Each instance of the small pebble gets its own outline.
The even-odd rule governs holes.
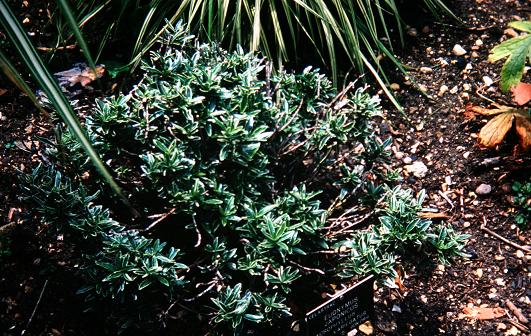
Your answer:
[[[492,188],[490,185],[481,183],[477,188],[476,187],[475,193],[479,195],[487,195],[492,192]]]
[[[403,168],[409,173],[414,175],[413,176],[420,178],[422,178],[426,176],[428,172],[428,168],[427,167],[423,162],[419,161],[416,161],[409,165],[407,165]]]
[[[391,89],[395,91],[401,90],[400,89],[400,85],[396,83],[392,83],[390,86]]]
[[[483,45],[483,41],[481,39],[477,39],[475,42],[476,47],[477,46],[481,46]]]
[[[444,85],[442,85],[439,90],[438,95],[440,97],[441,97],[449,90],[448,86]]]
[[[509,28],[504,30],[504,34],[510,37],[517,37],[519,35],[513,28]]]
[[[420,70],[420,72],[428,74],[433,72],[433,69],[429,67],[422,67],[418,70]]]
[[[474,58],[479,58],[479,54],[475,51],[474,51],[471,53],[471,57]]]
[[[482,78],[484,83],[487,87],[491,86],[494,82],[493,81],[489,76],[483,76]]]
[[[461,56],[466,54],[467,52],[461,45],[457,44],[453,46],[452,53],[457,56]]]
[[[407,30],[407,33],[409,36],[416,37],[418,34],[417,30],[415,28],[411,28]]]
[[[403,160],[404,164],[411,164],[413,162],[412,158],[408,156],[409,157],[405,157]]]
[[[450,88],[450,93],[452,94],[456,94],[458,92],[458,88],[459,87],[455,86],[451,89]]]
[[[466,159],[468,159],[469,155],[470,157],[471,152],[468,151],[463,153],[463,157]]]

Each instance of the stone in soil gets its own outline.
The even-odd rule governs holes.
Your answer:
[[[476,187],[475,193],[479,195],[487,195],[492,191],[492,187],[490,185],[481,183],[477,188]]]
[[[455,44],[452,50],[452,53],[457,56],[461,56],[466,54],[467,52],[461,45],[457,44]]]
[[[416,161],[412,163],[412,164],[404,166],[404,170],[405,169],[407,173],[411,174],[416,177],[421,178],[426,176],[428,172],[428,169],[426,165],[421,161]]]

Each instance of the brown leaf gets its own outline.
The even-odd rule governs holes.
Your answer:
[[[515,109],[514,108],[507,106],[499,105],[495,104],[495,106],[499,108],[494,109],[482,108],[484,107],[468,104],[465,109],[465,115],[472,113],[473,114],[477,114],[489,116],[501,114],[502,113],[510,112]]]
[[[0,88],[0,96],[4,95],[7,91],[6,89]]]
[[[519,105],[524,105],[528,103],[531,99],[531,84],[527,83],[520,82],[517,86],[511,88],[511,92],[513,93],[513,100]]]
[[[479,134],[479,139],[480,145],[491,148],[493,148],[498,145],[501,144],[506,134],[511,128],[515,117],[515,113],[504,113],[498,115],[489,121],[481,130]]]
[[[465,307],[462,314],[459,314],[459,318],[466,318],[473,319],[486,320],[495,319],[504,316],[506,313],[504,309],[499,307],[492,308],[486,307]]]
[[[524,151],[528,150],[531,146],[531,120],[529,116],[526,112],[516,114],[515,126],[516,132],[519,138],[520,145]]]

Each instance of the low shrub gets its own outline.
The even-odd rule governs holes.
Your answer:
[[[43,220],[71,232],[84,259],[82,274],[88,285],[80,290],[92,299],[112,301],[111,308],[157,303],[160,317],[164,302],[172,301],[185,310],[208,317],[217,333],[239,333],[269,324],[282,329],[278,321],[291,314],[294,307],[303,312],[313,299],[299,300],[304,287],[314,288],[339,275],[350,281],[368,274],[378,274],[382,278],[393,275],[395,261],[412,249],[439,253],[443,257],[461,254],[463,238],[449,229],[432,230],[429,221],[417,218],[423,198],[414,198],[411,192],[385,186],[398,174],[388,170],[390,139],[381,142],[371,129],[371,118],[380,114],[378,99],[367,94],[365,88],[353,89],[353,84],[337,93],[329,80],[310,67],[299,74],[283,72],[272,76],[267,60],[240,49],[230,54],[214,43],[201,44],[188,35],[180,24],[161,36],[159,47],[143,65],[144,76],[129,94],[97,101],[96,108],[88,113],[85,123],[90,137],[108,165],[116,172],[133,205],[143,216],[135,219],[109,197],[108,189],[93,171],[67,130],[59,133],[47,152],[55,167],[38,167],[32,175],[24,177],[26,191],[35,202]],[[355,225],[372,220],[380,213],[379,222],[366,233],[352,233]]]

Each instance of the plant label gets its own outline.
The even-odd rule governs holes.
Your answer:
[[[369,276],[355,285],[340,292],[335,295],[330,299],[306,314],[306,334],[309,336],[344,336],[364,322],[371,319],[374,314],[374,290],[373,286],[374,280],[374,276]]]

